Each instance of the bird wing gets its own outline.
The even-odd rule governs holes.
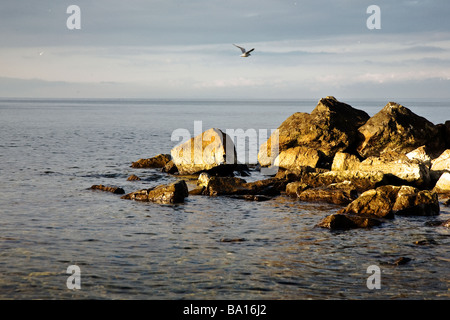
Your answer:
[[[246,50],[243,48],[234,44],[233,45],[239,48],[242,52],[242,53],[246,53]]]
[[[246,52],[247,53],[249,53],[255,50],[255,48],[252,49]]]

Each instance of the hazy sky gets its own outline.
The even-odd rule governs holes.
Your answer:
[[[357,0],[324,1],[276,0],[144,0],[133,1],[99,0],[91,1],[17,0],[0,3],[0,97],[117,98],[257,98],[317,99],[331,94],[339,98],[450,98],[450,0],[361,1]],[[381,29],[368,29],[366,23],[371,14],[366,12],[369,5],[378,5],[381,10]],[[80,17],[81,29],[69,30],[66,23],[71,14],[65,12],[70,5],[78,5],[81,11]],[[240,58],[240,52],[232,43],[255,50],[250,58]]]

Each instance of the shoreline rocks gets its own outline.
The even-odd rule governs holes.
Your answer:
[[[132,168],[159,168],[164,173],[177,175],[183,179],[173,183],[140,190],[123,195],[121,199],[172,204],[184,202],[188,195],[223,196],[252,201],[266,201],[280,195],[289,196],[301,201],[330,203],[343,206],[337,212],[322,219],[316,226],[334,229],[368,228],[380,225],[397,216],[423,215],[432,216],[439,214],[439,196],[450,194],[450,120],[437,126],[398,103],[390,102],[372,117],[365,112],[329,96],[320,100],[311,113],[297,112],[288,117],[268,139],[260,145],[258,156],[259,166],[278,168],[277,172],[270,178],[249,182],[242,178],[249,175],[248,165],[237,163],[236,149],[231,138],[219,129],[212,128],[174,147],[169,154],[159,154],[153,158],[141,159],[132,163]],[[117,193],[113,188],[99,185],[90,188]],[[198,184],[189,192],[185,179]]]

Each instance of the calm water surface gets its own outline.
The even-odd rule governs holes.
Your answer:
[[[191,196],[181,205],[162,205],[121,200],[119,196],[87,189],[94,184],[121,186],[128,192],[173,181],[174,177],[162,174],[157,170],[129,168],[132,161],[168,152],[178,141],[171,141],[172,132],[179,127],[194,131],[194,121],[202,121],[203,129],[214,127],[222,129],[275,129],[294,112],[311,112],[318,101],[228,101],[50,100],[0,100],[0,299],[292,299],[449,299],[450,232],[443,228],[426,226],[425,222],[450,219],[450,210],[442,205],[439,217],[399,217],[379,228],[334,232],[313,227],[323,218],[341,208],[333,205],[299,202],[282,196],[267,202],[251,202],[223,197],[212,198]],[[397,101],[436,124],[450,118],[449,102]],[[371,264],[381,267],[381,290],[369,290],[366,285],[367,269]],[[66,269],[72,264],[81,268],[81,290],[68,290]],[[385,105],[388,101],[344,101],[373,115]],[[411,263],[396,267],[383,265],[403,256],[411,258]],[[434,240],[434,244],[419,246],[413,243],[419,240]],[[125,181],[132,173],[141,176],[141,181]],[[242,242],[220,242],[224,238],[241,238]],[[256,171],[250,179],[261,178]]]

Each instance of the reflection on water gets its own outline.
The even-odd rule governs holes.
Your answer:
[[[2,180],[0,187],[0,297],[8,299],[49,299],[53,298],[98,299],[444,299],[450,298],[448,271],[450,233],[448,229],[426,226],[430,219],[444,220],[450,218],[450,209],[443,207],[439,217],[398,217],[382,226],[369,230],[331,231],[314,227],[323,217],[341,208],[334,205],[301,202],[285,197],[263,202],[253,202],[224,197],[190,196],[184,204],[171,206],[121,200],[119,196],[87,189],[94,184],[118,185],[128,192],[173,181],[174,177],[163,175],[156,170],[131,169],[131,162],[141,158],[167,152],[173,145],[169,135],[174,128],[192,125],[191,119],[205,118],[205,123],[213,123],[219,119],[225,125],[243,118],[235,127],[271,128],[277,126],[298,107],[286,103],[277,118],[267,119],[271,105],[258,106],[261,117],[247,117],[251,110],[241,110],[242,117],[227,118],[223,107],[213,108],[207,113],[182,116],[183,105],[171,105],[170,119],[164,112],[168,105],[150,107],[144,104],[117,105],[49,106],[42,102],[40,106],[0,108],[0,173]],[[68,265],[78,265],[81,270],[81,290],[71,292],[66,286]],[[380,290],[370,290],[366,287],[367,267],[376,264],[382,269]],[[403,256],[412,258],[408,264],[399,267],[388,264]],[[141,176],[142,181],[126,181],[130,174]],[[429,244],[417,245],[416,241],[432,239]],[[229,105],[235,112],[243,108]],[[220,241],[224,239],[239,239],[239,241]]]

